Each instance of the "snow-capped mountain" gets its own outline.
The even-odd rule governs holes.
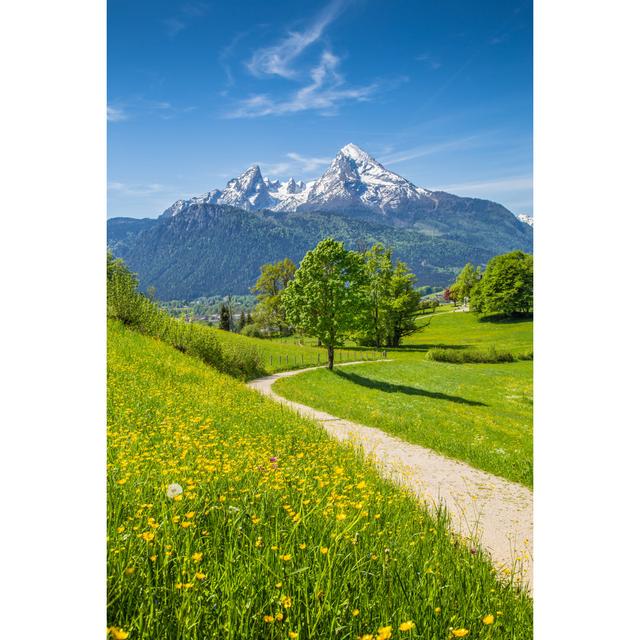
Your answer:
[[[340,150],[329,167],[319,179],[305,183],[291,178],[285,183],[262,176],[259,166],[255,164],[238,177],[230,180],[224,190],[216,190],[189,200],[180,200],[164,212],[165,217],[177,215],[192,204],[227,204],[250,211],[264,209],[276,211],[366,209],[385,214],[402,210],[412,206],[429,203],[432,207],[436,200],[431,191],[416,186],[404,178],[386,168],[358,146],[349,143]]]
[[[525,214],[520,214],[516,215],[516,218],[522,222],[532,227],[533,227],[533,217]]]

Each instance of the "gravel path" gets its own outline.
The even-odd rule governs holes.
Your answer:
[[[355,423],[286,399],[276,394],[272,388],[273,383],[281,378],[299,374],[317,368],[313,367],[279,373],[251,381],[248,385],[259,392],[320,423],[331,436],[362,448],[366,455],[373,457],[384,475],[408,487],[422,500],[431,505],[443,503],[450,514],[453,528],[468,540],[471,547],[478,545],[490,554],[495,566],[506,576],[514,575],[516,580],[530,589],[532,584],[533,504],[532,492],[527,488],[436,453],[429,449],[403,441],[378,429]],[[352,362],[340,366],[357,365],[365,362]]]

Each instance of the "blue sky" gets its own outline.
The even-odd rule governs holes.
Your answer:
[[[108,216],[155,217],[176,200],[219,188],[254,162],[260,164],[265,177],[307,179],[319,176],[339,149],[350,141],[361,146],[389,168],[422,187],[495,200],[517,213],[532,213],[532,1],[504,0],[335,0],[331,2],[252,1],[108,0]]]

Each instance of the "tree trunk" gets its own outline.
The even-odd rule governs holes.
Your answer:
[[[334,360],[334,348],[332,345],[327,347],[328,349],[328,366],[329,370],[333,370]]]

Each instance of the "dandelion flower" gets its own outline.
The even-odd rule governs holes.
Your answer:
[[[326,547],[322,547],[321,546],[320,551],[323,555],[327,555],[328,551],[328,548]]]
[[[135,568],[131,567],[127,567],[124,572],[125,574],[125,575],[129,576],[133,574],[135,572]]]
[[[409,620],[409,621],[404,622],[399,625],[399,630],[402,631],[410,631],[415,628],[415,624],[413,621]]]
[[[197,512],[191,511],[187,513],[186,514],[186,518],[189,519],[193,518]]]
[[[492,614],[488,614],[482,618],[482,621],[485,625],[489,625],[493,624],[495,619],[493,615]]]
[[[291,554],[284,554],[279,556],[281,560],[285,562],[290,561],[292,557]]]
[[[202,572],[196,572],[195,577],[199,580],[203,580],[206,578],[206,574]]]
[[[282,612],[277,612],[275,617],[276,621],[280,622],[283,620],[284,616]]]
[[[167,488],[166,494],[168,498],[173,499],[183,493],[183,488],[178,483],[172,483]]]
[[[199,562],[201,561],[203,557],[203,553],[201,552],[196,552],[192,554],[192,560],[195,562]]]
[[[129,637],[129,633],[123,630],[116,627],[110,627],[109,632],[112,638],[116,640],[125,640]]]
[[[360,610],[358,609],[354,609],[352,612],[352,616],[355,617],[356,617],[360,614]]]
[[[463,628],[459,628],[457,629],[453,629],[452,632],[453,636],[457,638],[461,638],[466,636],[471,632],[467,629]]]
[[[119,526],[117,529],[117,533],[121,533],[124,532],[125,528],[124,526]]]
[[[292,600],[290,596],[283,596],[281,599],[282,603],[285,608],[291,608],[292,604]]]
[[[340,513],[336,515],[336,520],[341,521],[345,520],[347,516],[343,513]]]
[[[289,631],[288,633],[288,637],[293,640],[297,639],[298,637],[298,633],[294,631]]]
[[[264,622],[266,623],[270,623],[274,622],[274,617],[271,615],[265,615],[263,618]]]
[[[145,532],[141,534],[141,537],[144,541],[149,542],[153,541],[155,537],[155,534],[151,532]]]
[[[378,629],[378,631],[377,640],[387,640],[391,638],[392,636],[392,626],[386,626]]]

